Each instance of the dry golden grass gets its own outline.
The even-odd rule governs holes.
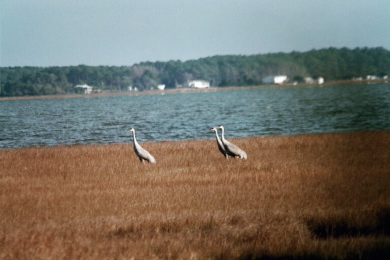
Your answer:
[[[158,164],[141,164],[129,144],[46,147],[0,150],[0,259],[238,259],[277,258],[326,259],[385,258],[390,252],[390,131],[376,132],[246,138],[232,140],[247,152],[248,160],[231,159],[225,160],[218,150],[214,140],[147,143],[141,144],[155,156]]]

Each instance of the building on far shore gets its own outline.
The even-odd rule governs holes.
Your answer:
[[[313,77],[305,77],[304,80],[305,83],[308,84],[324,84],[324,79],[323,77],[319,77],[316,79],[311,78]]]
[[[287,82],[288,78],[286,75],[273,75],[265,77],[262,80],[264,84],[279,84],[279,85],[283,84]]]
[[[84,84],[82,85],[76,85],[75,88],[82,88],[84,90],[84,94],[91,94],[93,90],[93,87],[86,85],[88,84]]]
[[[375,75],[367,75],[366,78],[368,80],[376,80],[379,78]]]
[[[210,83],[209,81],[201,80],[192,80],[187,82],[186,86],[190,88],[208,88],[210,87]]]
[[[138,88],[133,86],[134,85],[130,85],[129,87],[128,85],[128,91],[131,92],[137,92],[138,90]]]

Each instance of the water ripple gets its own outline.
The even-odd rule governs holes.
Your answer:
[[[181,93],[165,95],[146,95],[43,100],[0,101],[0,148],[11,148],[31,146],[68,144],[115,143],[131,142],[131,133],[127,131],[130,127],[136,128],[139,141],[185,140],[192,139],[211,139],[215,137],[209,128],[221,124],[225,125],[226,134],[228,138],[264,135],[279,135],[305,133],[316,133],[390,129],[390,84],[367,85],[361,84],[337,86],[240,90],[200,93]]]

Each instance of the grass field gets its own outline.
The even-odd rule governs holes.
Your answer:
[[[214,140],[202,140],[171,142],[142,143],[156,158],[157,164],[141,164],[135,155],[130,144],[41,147],[0,150],[0,259],[7,259],[381,259],[386,259],[390,254],[390,131],[373,132],[285,136],[255,137],[231,140],[247,152],[248,160],[226,159],[220,154]]]

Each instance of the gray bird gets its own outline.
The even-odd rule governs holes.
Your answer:
[[[134,151],[139,158],[142,163],[144,163],[145,160],[151,163],[156,163],[156,161],[154,157],[146,150],[139,145],[136,139],[135,134],[135,130],[136,129],[132,128],[128,130],[133,133],[133,135]]]
[[[245,151],[242,150],[237,146],[231,143],[224,138],[224,128],[221,124],[218,128],[220,128],[222,131],[221,137],[225,150],[228,154],[228,155],[233,156],[237,158],[247,159],[247,155]]]
[[[228,159],[228,155],[229,156],[225,149],[223,144],[220,139],[218,135],[217,129],[218,128],[214,127],[210,129],[211,131],[215,132],[216,138],[217,143],[219,151],[224,155],[226,159]]]

